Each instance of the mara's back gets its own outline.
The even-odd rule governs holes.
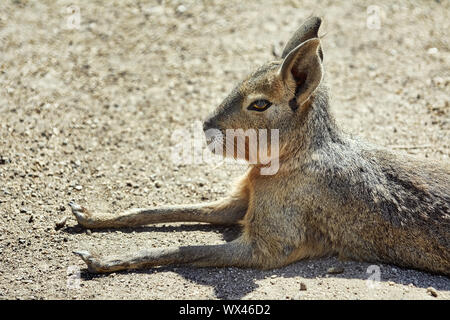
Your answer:
[[[314,175],[313,180],[319,182],[309,198],[326,199],[322,201],[312,201],[311,217],[318,227],[326,229],[335,251],[345,258],[379,261],[443,273],[450,275],[450,165],[399,154],[361,142],[346,138],[340,143],[333,143],[314,152],[303,168]]]

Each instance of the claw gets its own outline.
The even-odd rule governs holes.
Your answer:
[[[85,210],[84,208],[73,201],[71,201],[67,204],[71,207],[72,211],[72,212],[78,219],[78,217],[83,218],[85,218],[84,214]]]
[[[93,257],[88,251],[82,250],[74,250],[72,252],[80,257],[86,264],[88,268],[88,271],[92,273],[97,273],[101,272],[101,266],[98,260]]]
[[[75,251],[71,251],[75,254],[79,256],[87,263],[91,257],[91,255],[88,251],[82,250],[73,250]]]
[[[83,207],[79,205],[73,201],[71,201],[67,204],[71,207],[72,212],[76,218],[77,222],[82,226],[88,228],[93,226],[92,216],[91,216],[90,212]]]

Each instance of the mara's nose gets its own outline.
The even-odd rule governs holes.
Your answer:
[[[209,117],[204,121],[203,126],[203,130],[206,131],[209,129],[216,128],[216,125],[213,117]]]

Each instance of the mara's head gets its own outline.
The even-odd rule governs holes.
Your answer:
[[[322,52],[318,32],[321,22],[320,18],[314,17],[307,20],[287,43],[279,60],[268,62],[252,73],[240,83],[204,122],[204,129],[209,148],[216,153],[220,153],[225,156],[249,160],[251,147],[248,142],[264,133],[273,138],[273,133],[278,134],[277,149],[290,140],[292,132],[298,127],[298,123],[293,123],[298,118],[293,116],[307,107],[314,98],[314,94],[322,80],[323,73],[322,62]],[[273,139],[268,138],[267,153],[271,154]],[[234,139],[244,138],[240,149],[239,142]]]

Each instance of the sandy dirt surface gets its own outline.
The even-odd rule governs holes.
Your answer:
[[[171,135],[177,130],[189,130],[215,108],[239,80],[265,61],[271,60],[304,19],[313,14],[325,18],[322,28],[326,75],[333,97],[332,110],[344,130],[376,143],[415,155],[448,162],[450,153],[449,58],[450,4],[446,0],[409,2],[373,1],[355,3],[351,1],[175,1],[157,2],[135,1],[49,1],[2,0],[0,8],[0,299],[450,299],[450,278],[388,265],[351,262],[330,258],[298,262],[284,268],[269,271],[205,268],[167,267],[97,276],[89,274],[81,260],[70,252],[76,249],[85,249],[104,254],[154,247],[197,244],[218,244],[235,237],[239,230],[199,224],[161,224],[132,229],[92,231],[79,228],[66,203],[73,200],[94,210],[117,212],[128,208],[215,200],[226,194],[233,179],[243,173],[244,168],[221,164],[175,164],[170,149],[179,141]],[[373,283],[366,281],[380,270],[381,281]],[[68,217],[65,227],[55,231],[55,223]],[[333,275],[326,271],[333,267],[343,272]]]

